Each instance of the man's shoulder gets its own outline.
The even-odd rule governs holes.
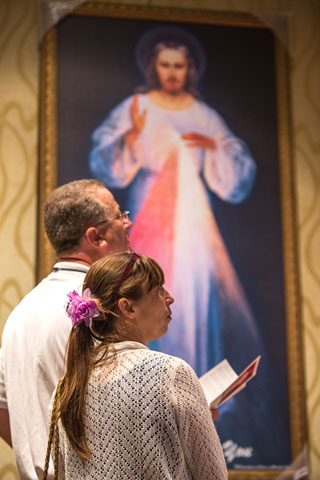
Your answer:
[[[212,113],[217,114],[217,112],[208,104],[204,101],[205,100],[195,98],[194,101],[194,107],[202,111],[204,111],[208,113]]]
[[[63,275],[55,274],[51,273],[46,277],[24,296],[11,312],[5,324],[3,335],[3,340],[5,340],[7,334],[22,327],[23,324],[36,324],[40,318],[48,318],[56,316],[64,316],[65,308],[67,301],[67,292],[74,290],[79,290],[82,285],[85,273],[74,276],[67,273]]]
[[[70,289],[77,288],[81,286],[86,272],[82,272],[74,270],[70,271],[71,272],[66,271],[60,272],[52,272],[38,283],[38,284],[23,297],[14,309],[13,311],[19,308],[22,308],[28,304],[37,305],[33,303],[35,298],[49,295],[53,297],[58,296],[60,292],[64,292],[68,293]]]
[[[129,108],[131,104],[134,97],[134,95],[129,95],[131,96],[126,97],[118,103],[116,104],[111,113],[114,113],[120,110],[127,109]]]
[[[219,113],[213,108],[204,101],[199,99],[195,99],[191,111],[193,118],[201,120],[207,127],[221,125],[224,121]]]

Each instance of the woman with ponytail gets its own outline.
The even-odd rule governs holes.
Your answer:
[[[54,397],[50,435],[55,438],[53,453],[56,478],[69,480],[134,479],[202,479],[224,480],[228,477],[220,443],[204,395],[197,378],[191,367],[182,360],[165,354],[149,350],[145,344],[166,334],[171,318],[170,306],[174,300],[164,286],[164,275],[158,264],[150,258],[130,252],[106,257],[94,263],[86,274],[82,296],[73,291],[68,294],[67,312],[73,323],[67,353],[66,374],[60,382]]]

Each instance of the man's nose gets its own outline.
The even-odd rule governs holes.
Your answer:
[[[132,227],[133,223],[130,219],[129,219],[125,221],[124,224],[126,230],[128,230]]]

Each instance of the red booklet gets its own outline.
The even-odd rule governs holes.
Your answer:
[[[226,359],[221,362],[206,373],[199,379],[210,408],[217,408],[240,391],[246,386],[247,382],[251,380],[256,374],[261,356],[258,356],[255,360],[248,365],[238,376]]]

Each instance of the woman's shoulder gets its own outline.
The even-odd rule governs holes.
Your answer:
[[[147,349],[133,349],[125,351],[108,359],[99,367],[95,369],[94,377],[101,376],[110,379],[116,371],[120,375],[136,375],[139,371],[141,374],[147,371],[153,376],[162,375],[162,373],[171,377],[174,377],[178,374],[195,375],[195,374],[191,366],[186,362],[180,358],[171,355],[146,348]]]
[[[149,350],[148,353],[149,358],[152,358],[156,363],[156,361],[160,362],[167,367],[170,367],[171,369],[178,370],[183,370],[193,372],[195,375],[194,371],[190,365],[185,361],[179,357],[173,356],[165,353]]]
[[[146,364],[148,371],[153,371],[153,377],[156,377],[156,383],[160,383],[167,386],[169,388],[173,388],[179,391],[199,391],[200,387],[199,379],[191,366],[181,358],[159,352],[149,351],[146,360]]]

